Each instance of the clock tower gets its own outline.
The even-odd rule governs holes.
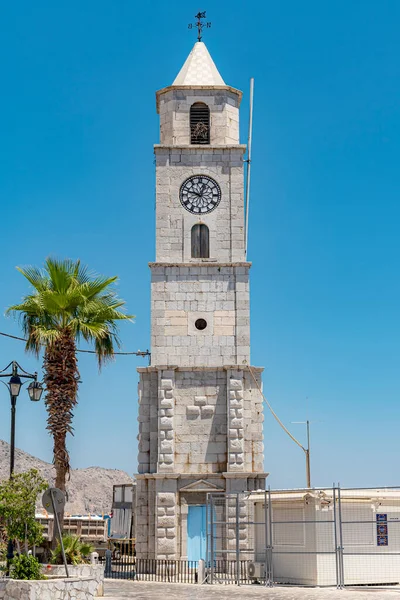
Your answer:
[[[266,475],[263,471],[262,399],[257,388],[261,383],[261,368],[250,367],[249,272],[251,264],[246,261],[244,234],[244,154],[247,147],[239,143],[239,107],[243,93],[225,84],[203,42],[197,42],[172,85],[159,90],[156,95],[157,112],[160,116],[160,143],[155,145],[156,173],[156,260],[149,265],[151,270],[151,366],[139,369],[139,442],[136,519],[136,549],[138,557],[167,559],[186,558],[193,561],[204,557],[204,515],[207,492],[228,492],[264,489]],[[246,548],[246,527],[242,526],[241,543]]]

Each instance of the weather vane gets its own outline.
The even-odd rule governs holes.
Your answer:
[[[195,17],[198,21],[194,24],[190,23],[188,26],[189,29],[193,29],[193,27],[197,27],[198,33],[198,41],[200,42],[202,38],[202,31],[204,27],[209,28],[211,27],[211,22],[207,22],[203,23],[202,20],[207,18],[206,17],[206,11],[202,12],[199,12]]]

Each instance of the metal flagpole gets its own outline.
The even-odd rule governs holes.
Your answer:
[[[247,166],[246,183],[245,202],[246,206],[245,225],[245,258],[247,261],[248,239],[248,232],[249,210],[250,188],[251,162],[252,140],[253,107],[254,93],[254,78],[250,78],[250,102],[249,125],[248,141],[247,156]]]

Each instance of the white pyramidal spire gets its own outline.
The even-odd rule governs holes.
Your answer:
[[[224,86],[226,85],[220,74],[207,49],[203,42],[196,42],[193,48],[180,71],[172,84],[174,86]]]

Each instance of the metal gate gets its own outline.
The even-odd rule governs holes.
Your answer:
[[[104,578],[146,581],[154,581],[170,583],[198,583],[199,562],[187,560],[172,560],[156,559],[136,558],[135,551],[135,540],[110,540],[109,544],[109,548],[106,552]]]
[[[208,494],[207,505],[207,580],[211,583],[219,582],[241,584],[259,583],[267,586],[286,584],[310,586],[319,585],[337,585],[341,566],[338,539],[338,496],[333,488],[330,494],[313,490],[294,490],[279,492],[264,491],[260,493]],[[316,576],[318,564],[323,565],[323,572]]]
[[[237,584],[259,583],[265,585],[335,586],[341,588],[348,586],[400,586],[400,488],[343,488],[333,486],[329,488],[285,490],[226,494],[222,493],[209,493],[207,499],[207,531],[206,574],[208,583],[223,582]]]
[[[232,583],[239,584],[259,582],[269,585],[272,580],[271,566],[270,547],[268,540],[268,508],[267,493],[265,491],[262,515],[255,521],[255,509],[249,493],[211,493],[207,495],[206,513],[207,517],[206,558],[206,575],[208,583]],[[257,553],[256,546],[257,540],[263,536],[266,541],[260,553],[262,568],[255,573],[252,572],[254,557]]]
[[[134,579],[136,575],[135,542],[135,540],[109,540],[109,548],[105,554],[105,577],[115,579]]]

